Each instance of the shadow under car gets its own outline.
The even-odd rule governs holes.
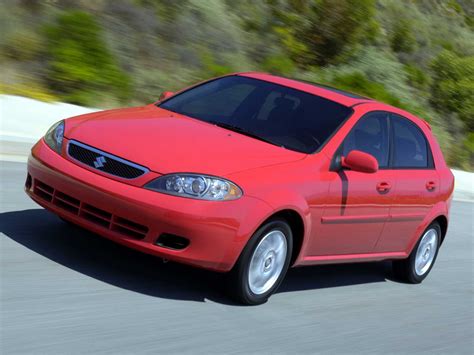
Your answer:
[[[161,259],[125,247],[80,228],[64,222],[53,214],[43,209],[31,209],[20,211],[0,213],[0,233],[40,255],[82,274],[121,288],[155,297],[203,302],[206,298],[221,303],[234,305],[225,292],[225,275],[176,263],[164,263]],[[390,262],[344,264],[291,268],[277,293],[381,282],[391,279]]]

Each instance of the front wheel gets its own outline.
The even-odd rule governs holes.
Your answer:
[[[293,241],[291,228],[286,221],[279,219],[273,219],[263,225],[257,231],[248,242],[230,275],[230,288],[233,297],[242,303],[252,305],[260,304],[266,302],[270,295],[274,293],[281,283],[288,269],[292,252],[292,247]]]
[[[408,258],[404,260],[397,260],[393,261],[393,269],[396,277],[401,280],[410,283],[421,283],[427,276],[431,270],[435,262],[440,244],[441,238],[441,228],[437,222],[433,222],[425,231]]]

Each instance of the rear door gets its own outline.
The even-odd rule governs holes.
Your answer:
[[[436,202],[438,194],[440,181],[434,166],[432,154],[427,139],[418,125],[406,118],[398,115],[392,114],[390,118],[392,140],[391,159],[391,169],[397,176],[396,200],[392,206],[390,214],[391,216],[385,227],[383,235],[376,247],[376,252],[398,252],[406,250],[410,241],[416,233],[422,233],[418,229],[421,223]]]

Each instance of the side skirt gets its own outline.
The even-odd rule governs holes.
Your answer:
[[[319,265],[326,264],[351,263],[360,262],[380,261],[382,260],[393,259],[404,259],[408,257],[408,254],[404,252],[386,252],[384,253],[378,253],[356,254],[333,255],[313,256],[309,256],[305,257],[293,266]]]

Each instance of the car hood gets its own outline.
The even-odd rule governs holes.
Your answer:
[[[279,147],[194,119],[162,109],[153,105],[141,107],[103,111],[70,118],[66,122],[65,138],[78,141],[122,158],[144,166],[160,174],[176,172],[193,172],[221,176],[240,171],[302,159],[307,155]]]

